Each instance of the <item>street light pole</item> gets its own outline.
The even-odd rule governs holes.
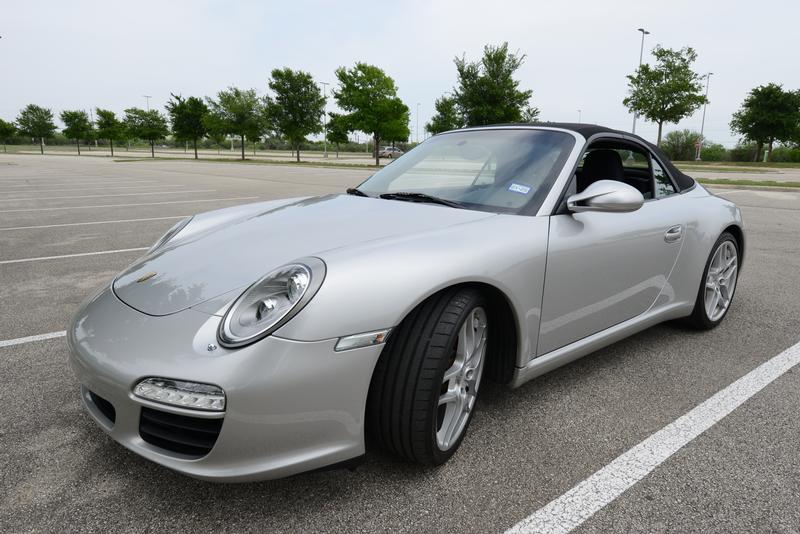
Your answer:
[[[327,104],[327,96],[326,91],[329,84],[328,82],[320,82],[321,85],[323,85],[324,107],[323,111],[324,131],[324,158],[328,158],[327,147],[327,110],[326,112]],[[337,151],[337,158],[338,156],[338,149]]]
[[[149,110],[149,102],[150,98],[153,98],[149,95],[142,95],[146,100],[146,108],[148,112]]]
[[[645,36],[651,33],[643,28],[638,28],[638,31],[642,33],[641,40],[640,53],[639,68],[641,67],[643,60],[643,54],[644,40]],[[636,128],[636,124],[638,113],[635,110],[634,112],[632,131],[635,135]]]
[[[578,124],[582,123],[581,122],[581,109],[579,109],[577,110],[578,114]]]
[[[707,103],[707,99],[709,90],[710,78],[713,74],[713,72],[709,72],[706,76],[706,89],[705,93],[706,101],[703,106],[703,110],[701,123],[700,138],[697,145],[696,158],[697,161],[701,160],[701,153],[704,140],[703,134]]]
[[[418,102],[416,106],[416,144],[419,144],[419,117],[420,103]]]

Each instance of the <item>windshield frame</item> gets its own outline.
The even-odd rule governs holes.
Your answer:
[[[515,208],[463,202],[464,208],[476,211],[482,211],[491,213],[534,216],[541,215],[544,207],[552,203],[551,199],[557,184],[564,182],[564,173],[570,174],[572,165],[585,143],[584,137],[574,131],[563,128],[520,124],[520,125],[487,126],[466,128],[444,132],[435,135],[405,153],[404,157],[431,140],[447,135],[492,130],[528,130],[551,131],[566,134],[572,138],[573,144],[557,163],[561,165],[561,169],[554,168],[541,185],[540,191],[535,194],[524,204]],[[359,189],[376,175],[374,174],[356,186]],[[366,190],[371,196],[374,191]]]

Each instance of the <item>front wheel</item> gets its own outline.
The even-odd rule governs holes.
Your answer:
[[[699,329],[710,329],[716,327],[723,319],[729,310],[735,291],[738,279],[738,267],[739,251],[737,241],[732,234],[725,232],[719,238],[712,249],[711,254],[706,264],[692,315],[687,320],[690,325]]]
[[[461,443],[473,414],[485,363],[489,324],[488,303],[481,293],[471,288],[457,288],[435,295],[416,308],[392,334],[378,362],[370,388],[367,409],[367,424],[370,434],[383,448],[415,462],[431,465],[440,465],[449,459]]]

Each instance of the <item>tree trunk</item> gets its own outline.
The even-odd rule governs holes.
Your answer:
[[[151,156],[154,160],[154,141],[151,140],[150,144],[151,146]]]
[[[768,146],[767,161],[772,161],[772,155],[774,139],[770,139]]]
[[[241,136],[241,159],[244,160],[245,160],[245,136],[243,133]]]
[[[657,144],[660,148],[660,144],[662,139],[662,130],[663,122],[659,122],[658,125],[658,129]]]
[[[376,166],[380,166],[379,150],[378,148],[380,139],[377,133],[375,134],[374,135],[374,151],[375,161]]]
[[[110,143],[111,157],[115,156],[114,155],[113,143],[113,139],[109,139]]]
[[[300,144],[299,142],[296,146],[295,150],[296,156],[296,162],[299,163],[300,163]]]
[[[76,139],[76,143],[78,156],[80,156],[81,155],[80,150],[80,140],[78,139]]]
[[[4,149],[4,153],[7,153],[7,149],[5,141],[3,145]]]
[[[43,141],[43,137],[40,137],[40,152],[43,156],[44,153],[43,148],[44,144]]]
[[[193,141],[194,153],[194,158],[198,160],[197,138],[196,140],[196,137]]]
[[[759,161],[763,146],[763,141],[758,141],[760,142],[757,142],[756,152],[754,156],[753,162],[757,162]]]
[[[336,143],[336,159],[339,159],[339,143]]]

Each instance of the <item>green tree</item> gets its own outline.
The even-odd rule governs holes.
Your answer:
[[[218,150],[218,154],[220,154],[221,148],[227,139],[226,126],[218,116],[209,112],[204,118],[203,122],[207,130],[207,135],[217,146]]]
[[[393,113],[397,116],[387,123],[382,137],[388,142],[392,142],[393,147],[395,142],[407,142],[411,133],[409,125],[410,119],[410,113],[409,108],[398,99],[391,104],[396,108]]]
[[[17,130],[15,125],[13,123],[5,121],[2,119],[0,119],[0,139],[3,143],[4,153],[7,152],[6,144],[9,139],[14,136]]]
[[[702,153],[702,159],[705,161],[730,161],[730,156],[729,152],[722,144],[707,141],[704,141]]]
[[[498,46],[485,45],[482,60],[475,62],[468,62],[464,56],[454,59],[458,77],[458,84],[453,90],[452,95],[464,125],[472,126],[526,121],[533,122],[538,116],[538,109],[530,105],[532,90],[519,90],[519,82],[512,77],[524,62],[526,56],[510,53],[508,49],[508,42]]]
[[[263,103],[254,89],[244,90],[230,86],[227,90],[219,91],[216,99],[207,98],[210,111],[210,119],[206,120],[206,125],[211,127],[213,132],[241,136],[241,159],[245,160],[245,138],[256,141],[265,127],[265,116]]]
[[[326,137],[329,142],[335,145],[336,149],[336,157],[338,160],[339,154],[339,148],[340,144],[349,142],[348,136],[350,129],[346,119],[343,115],[331,112],[327,124],[327,128]]]
[[[325,100],[319,88],[309,73],[301,71],[295,71],[289,68],[272,70],[268,85],[275,96],[266,98],[266,113],[273,127],[277,130],[288,140],[295,151],[297,162],[300,162],[300,146],[308,135],[323,132],[322,116],[324,112]]]
[[[438,133],[461,128],[464,126],[463,118],[459,112],[455,99],[451,96],[444,96],[438,98],[435,102],[435,107],[436,113],[425,126],[426,131],[434,135]]]
[[[661,146],[663,150],[671,160],[682,161],[694,160],[696,152],[696,146],[701,138],[700,133],[685,129],[670,132],[666,134]]]
[[[172,132],[175,138],[180,141],[192,141],[194,149],[194,157],[198,160],[197,142],[207,134],[208,130],[205,119],[209,112],[209,108],[200,98],[194,97],[183,98],[182,96],[172,94],[171,99],[166,106],[172,126]]]
[[[144,110],[133,107],[125,110],[125,116],[124,123],[128,134],[132,137],[148,141],[151,147],[151,157],[154,157],[154,147],[155,141],[165,138],[169,133],[167,122],[164,116],[156,110]]]
[[[633,75],[628,75],[630,95],[623,100],[623,104],[633,113],[637,113],[652,122],[658,124],[658,132],[657,145],[661,144],[663,123],[676,123],[685,117],[690,115],[703,104],[708,101],[704,94],[700,76],[692,70],[691,65],[698,58],[696,53],[690,46],[677,51],[656,45],[652,52],[656,59],[656,64],[652,66],[648,64],[641,65]]]
[[[76,143],[78,155],[80,155],[80,141],[86,139],[90,139],[94,131],[92,124],[87,113],[81,110],[65,110],[60,115],[61,121],[66,125],[62,132],[68,139],[74,139]]]
[[[768,159],[771,160],[774,141],[789,142],[800,137],[800,92],[784,91],[780,85],[771,83],[767,85],[754,88],[745,99],[739,111],[735,112],[730,123],[732,130],[743,135],[745,139],[756,142],[757,146],[754,161],[759,161],[764,144],[768,144]]]
[[[40,151],[43,155],[44,137],[52,137],[55,133],[56,127],[53,121],[53,115],[51,110],[32,104],[28,104],[20,113],[16,121],[18,131],[23,135],[36,139],[37,137],[40,142]]]
[[[96,134],[99,139],[108,139],[112,158],[114,155],[114,148],[113,144],[114,140],[121,140],[125,139],[125,128],[123,123],[118,119],[113,111],[96,108],[97,119],[96,124]]]
[[[339,107],[346,112],[347,122],[353,130],[358,130],[372,135],[374,143],[374,155],[377,166],[379,163],[379,149],[380,141],[386,138],[387,133],[397,135],[397,126],[396,122],[408,114],[408,108],[397,96],[397,89],[393,79],[378,67],[360,62],[350,69],[340,67],[335,71],[340,86],[333,93]]]

